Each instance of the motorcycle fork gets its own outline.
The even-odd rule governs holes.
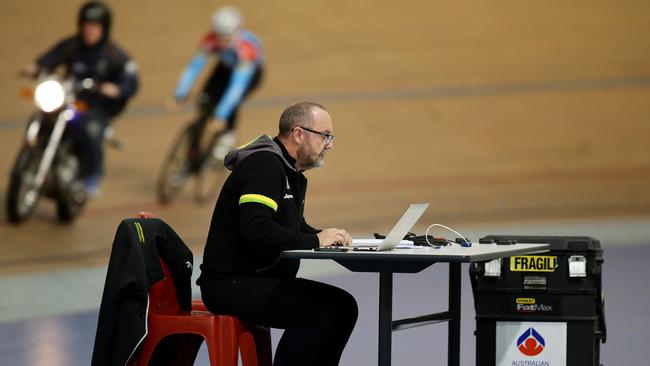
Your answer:
[[[66,127],[67,122],[66,113],[62,112],[58,114],[57,119],[53,127],[48,141],[45,147],[42,158],[37,169],[34,179],[26,195],[27,200],[34,199],[35,200],[51,167],[55,155]]]

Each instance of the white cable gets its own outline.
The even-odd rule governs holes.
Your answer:
[[[448,230],[454,233],[464,240],[468,245],[470,247],[472,246],[471,242],[467,241],[466,237],[458,232],[444,225],[440,224],[431,224],[427,229],[425,233],[425,239],[427,243],[430,246],[435,246],[429,242],[428,237],[428,233],[431,228],[435,226],[438,226]]]

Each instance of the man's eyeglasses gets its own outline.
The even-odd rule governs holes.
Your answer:
[[[333,135],[318,131],[308,128],[301,126],[295,126],[297,127],[307,131],[310,132],[320,135],[324,138],[325,143],[328,144],[332,143],[334,139],[334,137]]]

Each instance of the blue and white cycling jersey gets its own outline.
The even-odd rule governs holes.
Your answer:
[[[229,47],[223,48],[219,46],[219,38],[215,33],[211,32],[204,36],[200,44],[199,51],[189,62],[182,74],[175,93],[175,99],[181,100],[186,98],[193,86],[197,78],[207,63],[209,57],[215,55],[219,57],[220,63],[232,69],[232,74],[226,90],[215,108],[214,116],[221,120],[227,120],[241,102],[247,88],[250,84],[255,73],[264,64],[264,58],[262,46],[260,39],[249,31],[242,31],[234,37]]]

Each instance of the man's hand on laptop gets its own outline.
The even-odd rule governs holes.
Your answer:
[[[317,234],[319,241],[319,247],[340,246],[347,246],[351,245],[352,241],[352,237],[344,230],[336,228],[329,228],[323,230]]]

